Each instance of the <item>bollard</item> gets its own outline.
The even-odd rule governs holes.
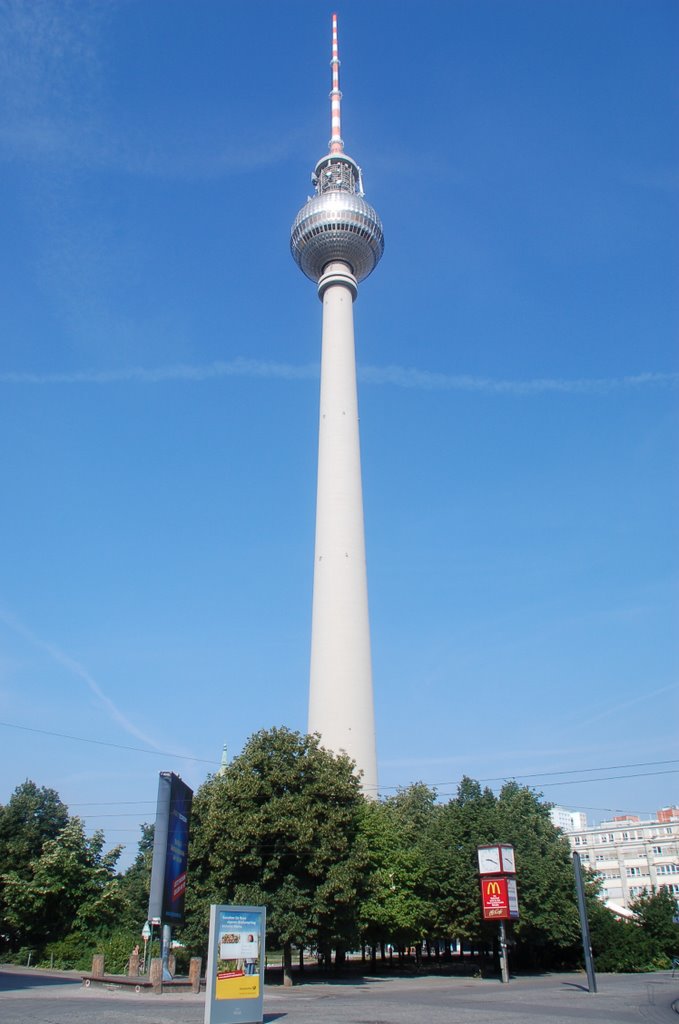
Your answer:
[[[162,959],[159,957],[151,958],[149,974],[149,979],[153,988],[154,993],[158,994],[162,993],[162,972],[163,974]]]
[[[139,974],[140,958],[139,953],[131,953],[128,963],[128,969],[127,973],[129,977],[137,977]]]
[[[188,979],[190,982],[190,989],[193,992],[200,992],[201,988],[201,969],[203,966],[203,962],[200,956],[193,956],[189,959],[188,966]]]
[[[94,954],[92,961],[92,976],[95,977],[100,978],[104,976],[104,954]]]

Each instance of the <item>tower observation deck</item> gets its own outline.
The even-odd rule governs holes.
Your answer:
[[[353,312],[359,282],[369,276],[383,255],[384,239],[380,218],[364,197],[361,168],[344,151],[341,129],[337,16],[333,15],[331,114],[331,136],[328,153],[317,162],[311,177],[316,192],[299,211],[291,230],[291,254],[304,274],[316,283],[323,308],[318,466],[308,730],[320,734],[322,746],[336,753],[344,751],[355,761],[366,796],[377,797],[377,771],[357,396]]]

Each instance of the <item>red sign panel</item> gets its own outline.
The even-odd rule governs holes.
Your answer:
[[[497,877],[483,877],[481,881],[481,890],[484,920],[504,920],[519,919],[516,883],[513,878]]]

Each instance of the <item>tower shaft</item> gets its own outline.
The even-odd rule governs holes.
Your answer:
[[[345,750],[363,772],[362,785],[367,796],[376,796],[377,782],[370,635],[365,548],[353,315],[356,281],[348,265],[337,261],[328,266],[318,283],[323,305],[318,471],[308,732],[319,732],[324,746],[335,751]]]
[[[331,115],[331,136],[328,154],[317,161],[312,177],[315,192],[298,213],[291,230],[291,253],[302,272],[317,284],[323,307],[318,473],[308,730],[320,734],[321,745],[336,753],[344,751],[355,761],[366,796],[377,798],[377,768],[365,549],[353,316],[358,283],[371,274],[385,250],[381,219],[364,197],[361,168],[344,151],[341,129],[337,16],[333,15]]]

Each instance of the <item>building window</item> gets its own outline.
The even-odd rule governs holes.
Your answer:
[[[659,855],[663,854],[662,853],[662,847],[660,846],[653,846],[653,853]]]
[[[623,840],[628,840],[629,838],[629,833],[627,832],[623,832],[622,835]]]
[[[636,877],[641,875],[641,867],[629,867],[625,870],[628,877]]]

